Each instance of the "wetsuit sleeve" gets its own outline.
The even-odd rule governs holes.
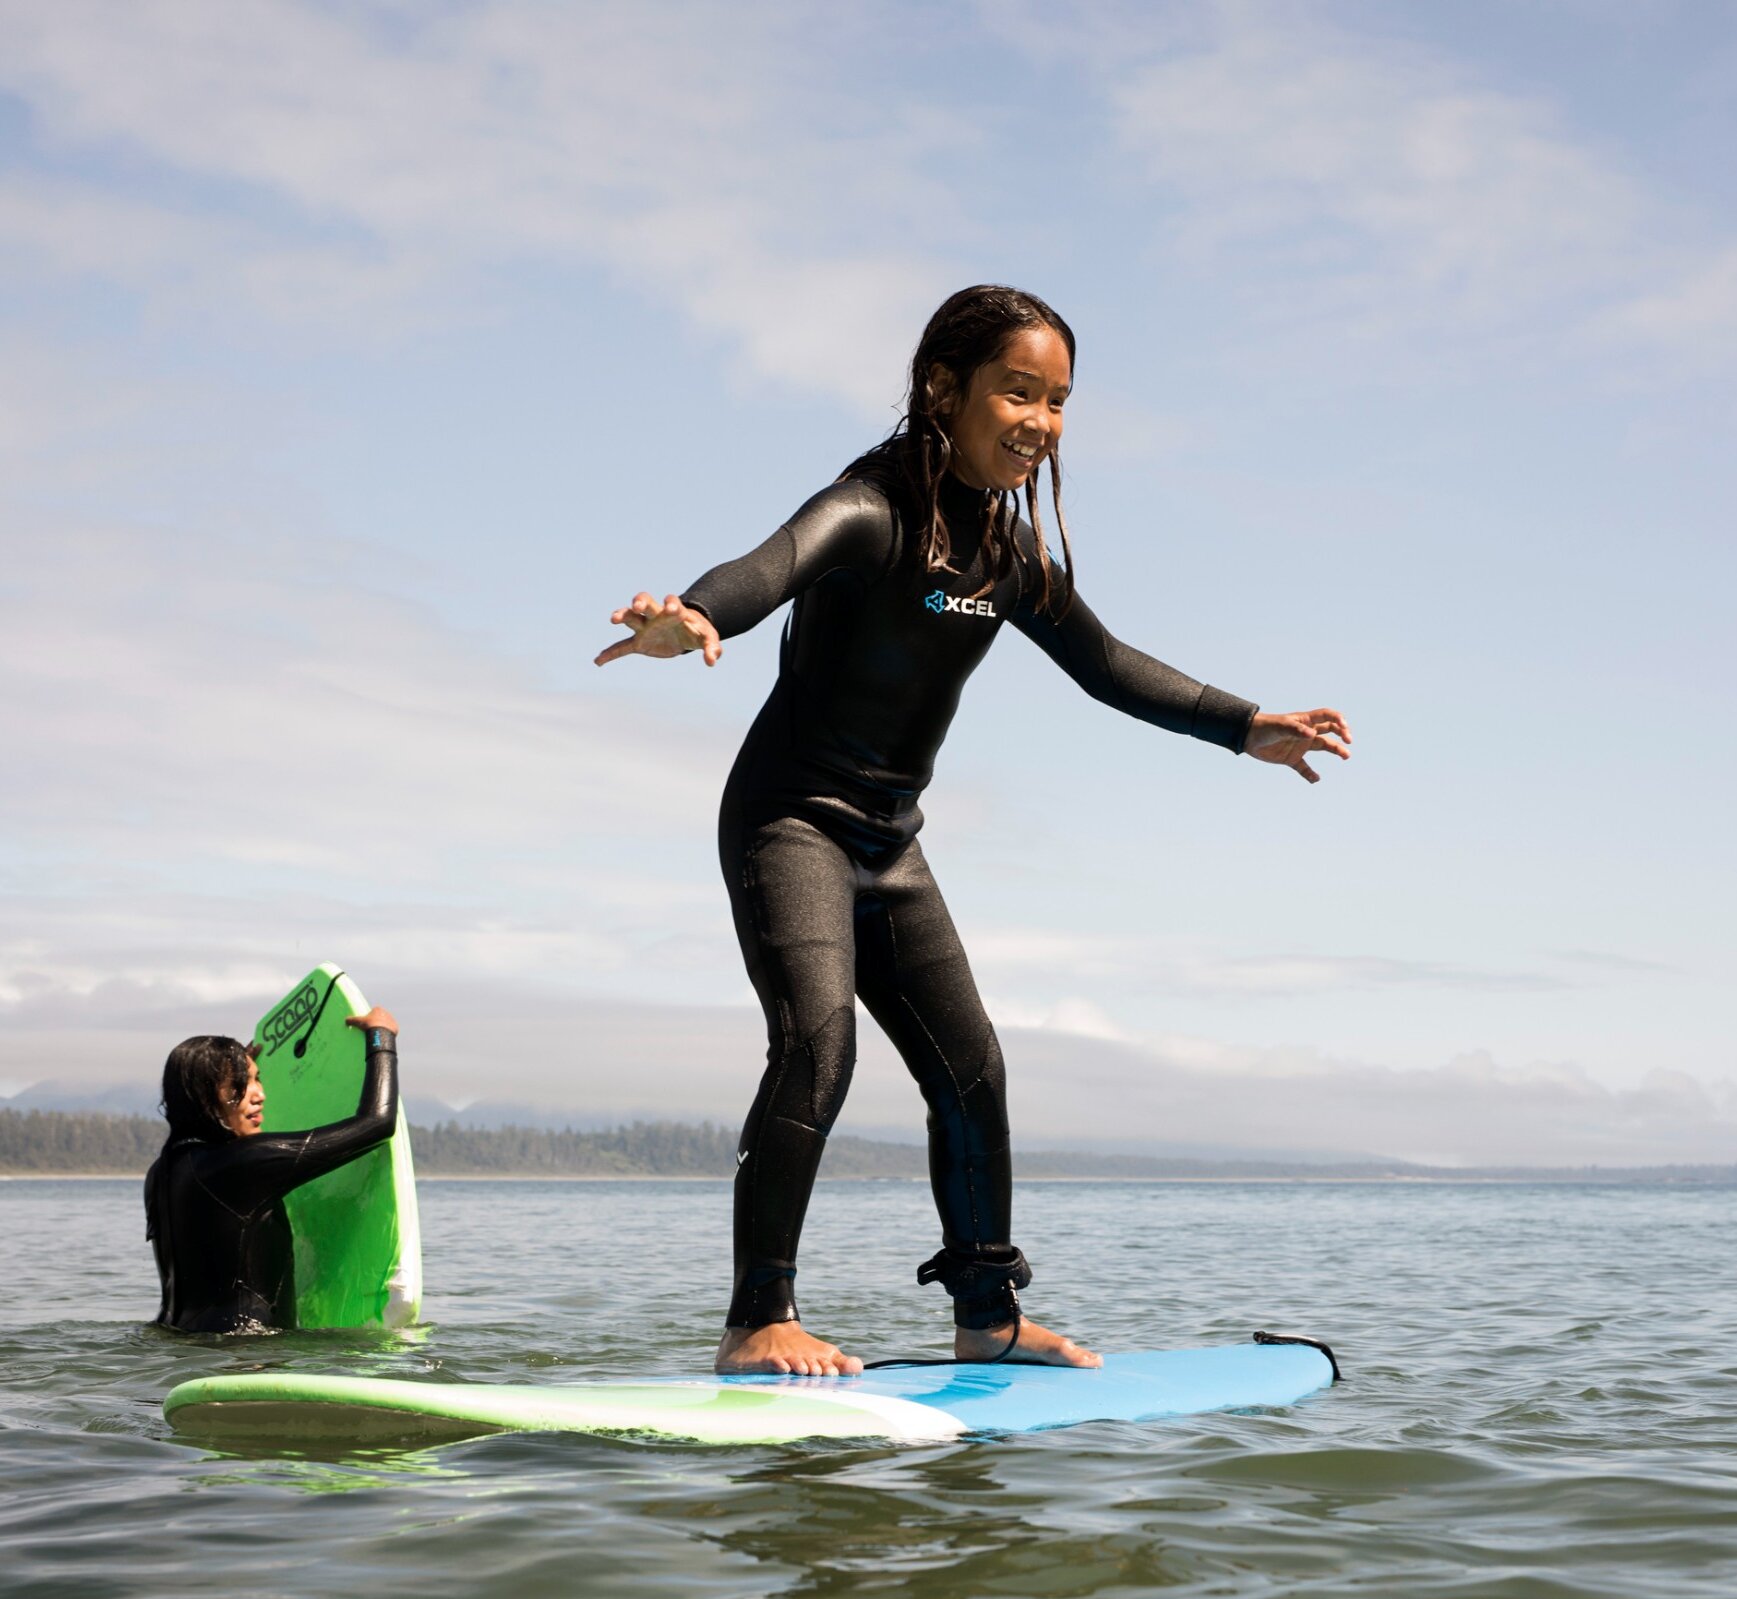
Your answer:
[[[868,582],[885,572],[892,561],[895,530],[891,509],[879,494],[859,482],[836,483],[812,498],[789,520],[752,552],[709,570],[681,596],[683,603],[707,615],[724,640],[747,631],[788,601],[831,573],[848,570]]]
[[[256,1135],[238,1139],[208,1152],[200,1165],[200,1180],[213,1196],[241,1211],[251,1210],[341,1166],[391,1137],[398,1117],[397,1059],[394,1036],[381,1029],[368,1031],[368,1054],[357,1115],[307,1131]]]
[[[1242,753],[1257,705],[1194,679],[1116,639],[1078,595],[1060,621],[1023,599],[1013,612],[1013,623],[1094,699],[1147,723]]]

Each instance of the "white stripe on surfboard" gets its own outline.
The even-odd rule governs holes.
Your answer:
[[[943,1441],[958,1437],[967,1430],[965,1422],[945,1411],[896,1397],[849,1392],[821,1393],[806,1391],[803,1397],[821,1400],[847,1409],[872,1415],[883,1423],[885,1437],[906,1442]]]
[[[943,1441],[959,1437],[969,1430],[965,1422],[945,1410],[897,1397],[867,1393],[844,1387],[822,1387],[799,1380],[793,1380],[787,1389],[777,1384],[722,1384],[699,1379],[654,1379],[642,1384],[620,1385],[631,1387],[693,1389],[718,1397],[745,1390],[777,1396],[784,1392],[801,1400],[872,1417],[882,1425],[861,1434],[910,1442]],[[564,1391],[576,1397],[589,1393],[603,1399],[616,1384],[575,1384]],[[646,1425],[660,1431],[675,1431],[666,1421],[648,1421]]]

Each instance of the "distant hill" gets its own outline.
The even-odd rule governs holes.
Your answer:
[[[413,1129],[416,1166],[422,1176],[523,1177],[729,1177],[735,1169],[735,1133],[717,1124],[651,1121],[605,1130],[516,1126],[480,1129],[449,1120]],[[1180,1156],[1026,1150],[1017,1155],[1021,1179],[1122,1180],[1315,1180],[1694,1184],[1700,1186],[1737,1186],[1737,1165],[1545,1168],[1517,1167],[1452,1169],[1376,1160],[1217,1159]],[[154,1117],[0,1108],[0,1175],[72,1173],[141,1175],[161,1146],[165,1125]],[[823,1178],[921,1179],[927,1174],[924,1146],[837,1135],[829,1141]]]
[[[159,1087],[156,1083],[129,1083],[86,1092],[77,1091],[55,1083],[35,1083],[9,1097],[0,1097],[0,1110],[32,1111],[90,1112],[115,1116],[155,1117],[158,1113]]]

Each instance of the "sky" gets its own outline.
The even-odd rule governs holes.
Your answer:
[[[335,960],[402,1020],[408,1105],[510,1100],[602,1123],[640,1114],[739,1121],[765,1049],[715,862],[716,797],[775,666],[776,621],[700,661],[589,663],[635,590],[671,591],[759,540],[897,419],[902,374],[927,313],[964,283],[1010,281],[1049,299],[1080,338],[1062,455],[1080,590],[1121,638],[1269,709],[1340,708],[1357,742],[1318,784],[1117,718],[1009,630],[972,681],[927,799],[924,841],[1005,1042],[1016,1143],[1368,1153],[1452,1163],[1737,1159],[1737,1069],[1725,1014],[1733,952],[1732,737],[1716,720],[1730,678],[1737,450],[1737,13],[1687,2],[796,5],[0,0],[0,1094],[149,1084],[180,1036],[242,1032],[311,965]],[[842,1131],[917,1137],[921,1102],[872,1026]]]

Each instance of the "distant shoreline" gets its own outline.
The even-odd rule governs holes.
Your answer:
[[[1691,1178],[1646,1175],[1646,1168],[1611,1168],[1603,1175],[1588,1175],[1577,1170],[1561,1176],[1547,1169],[1503,1175],[1475,1173],[1464,1176],[1446,1174],[1290,1175],[1231,1174],[1215,1175],[1076,1175],[1036,1174],[1019,1178],[1020,1185],[1229,1185],[1473,1187],[1507,1186],[1708,1189],[1737,1187],[1737,1170],[1728,1176]],[[418,1172],[417,1184],[504,1182],[583,1183],[733,1183],[731,1175],[681,1173]],[[37,1170],[0,1173],[0,1183],[60,1181],[143,1181],[144,1171],[65,1172]],[[829,1177],[822,1173],[819,1181],[927,1185],[927,1176],[852,1174]]]
[[[1225,1151],[1216,1154],[1100,1152],[1052,1149],[1015,1149],[1015,1164],[1020,1183],[1275,1184],[1503,1184],[1737,1188],[1737,1164],[1707,1162],[1618,1166],[1492,1164],[1452,1167],[1356,1153],[1314,1160],[1279,1152]],[[737,1133],[716,1123],[638,1122],[607,1130],[513,1126],[477,1129],[450,1121],[411,1127],[415,1167],[427,1181],[732,1181],[737,1161]],[[162,1147],[164,1123],[154,1117],[0,1108],[0,1179],[136,1180],[142,1177]],[[821,1181],[927,1182],[927,1152],[924,1146],[835,1133],[827,1146]]]

